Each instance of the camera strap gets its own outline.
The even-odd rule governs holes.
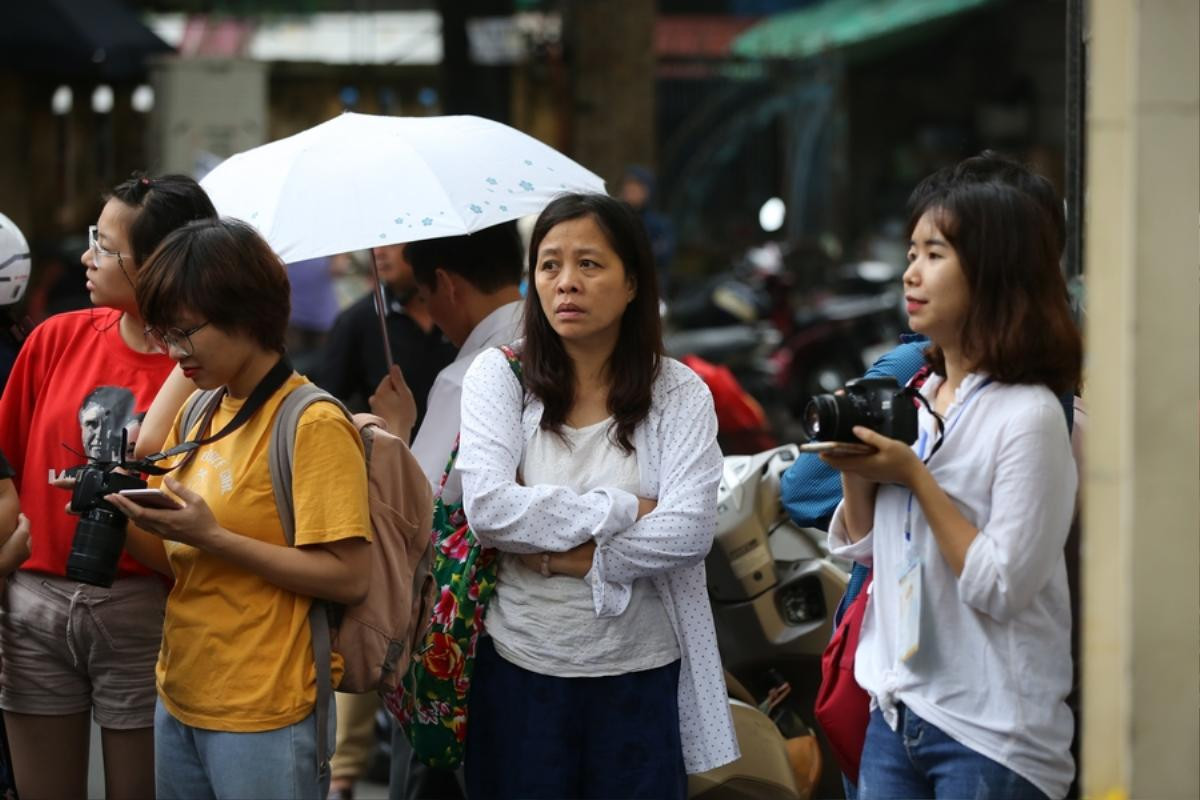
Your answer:
[[[930,460],[940,447],[945,437],[946,430],[943,418],[933,408],[928,399],[918,391],[914,391],[913,394],[914,399],[924,406],[933,418],[938,428],[938,437],[930,453],[921,460],[927,466]],[[919,435],[923,436],[924,432]]]
[[[992,383],[993,379],[989,377],[983,380],[962,403],[958,412],[947,427],[943,419],[932,407],[927,399],[918,391],[914,395],[925,407],[933,417],[937,425],[939,435],[929,453],[922,458],[922,462],[927,465],[939,449],[955,425],[963,416],[973,400],[988,386]],[[916,558],[916,552],[912,543],[914,493],[910,488],[907,503],[904,531],[906,561],[910,563]],[[923,456],[925,432],[920,433],[918,458]]]
[[[920,392],[916,392],[915,396],[925,407],[933,417],[938,428],[938,437],[928,455],[923,458],[923,462],[927,465],[942,445],[950,431],[963,415],[977,395],[994,381],[989,377],[982,381],[963,402],[958,413],[951,422],[948,429],[943,419],[932,407],[927,399]]]
[[[284,355],[259,382],[248,396],[246,401],[231,420],[221,430],[209,437],[201,438],[208,429],[215,414],[227,392],[227,387],[223,387],[214,393],[205,410],[195,439],[184,442],[164,452],[155,453],[130,466],[150,475],[165,475],[189,462],[199,447],[215,442],[232,433],[245,424],[289,378],[294,370],[288,358]],[[153,463],[180,455],[187,456],[172,467],[161,467]]]

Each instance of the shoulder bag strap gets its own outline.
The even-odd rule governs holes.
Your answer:
[[[457,434],[455,439],[453,447],[435,493],[435,499],[440,498],[445,485],[455,465],[459,449],[461,434]],[[523,386],[523,374],[520,359],[510,346],[500,344],[497,348],[504,354],[512,371],[521,385]]]

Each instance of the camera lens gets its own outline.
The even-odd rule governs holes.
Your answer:
[[[810,401],[806,406],[804,411],[803,426],[805,433],[812,439],[819,439],[821,429],[819,408],[814,401]]]
[[[93,508],[85,513],[78,522],[66,568],[66,576],[70,579],[101,587],[110,587],[115,579],[119,560],[125,541],[125,517],[120,513],[99,508]]]
[[[834,440],[838,428],[839,410],[837,399],[834,395],[824,394],[813,396],[806,405],[802,417],[802,426],[805,433],[812,441],[830,441]]]

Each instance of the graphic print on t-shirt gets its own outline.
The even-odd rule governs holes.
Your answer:
[[[135,412],[135,397],[128,388],[116,386],[101,386],[92,390],[84,399],[78,412],[83,451],[90,461],[110,462],[122,460],[132,452],[143,415]],[[126,438],[126,453],[121,453],[122,437],[123,432]]]

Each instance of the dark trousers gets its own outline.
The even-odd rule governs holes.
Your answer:
[[[469,798],[527,798],[650,798],[654,800],[685,799],[687,783],[683,760],[678,715],[679,661],[652,670],[595,678],[559,678],[534,673],[507,662],[498,655],[489,637],[480,641],[470,694],[465,763]]]

